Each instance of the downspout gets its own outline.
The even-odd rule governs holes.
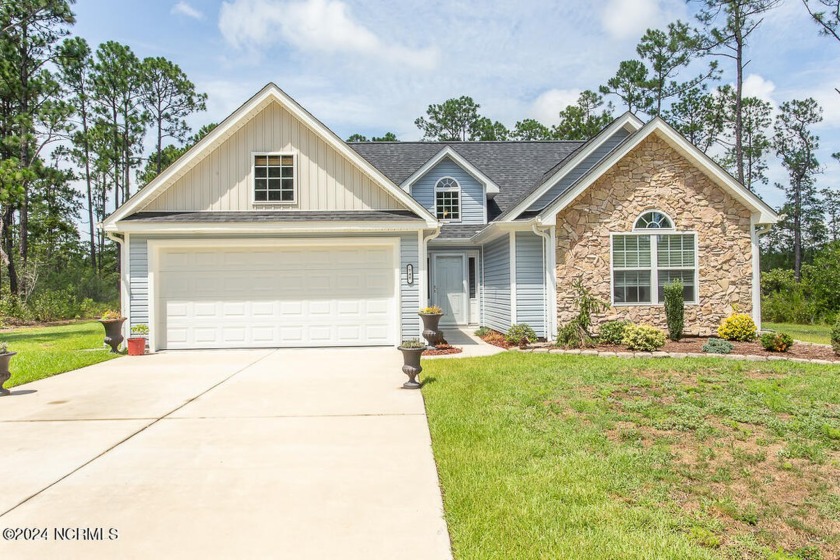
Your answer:
[[[119,253],[120,263],[120,289],[121,315],[127,319],[123,325],[123,330],[130,329],[130,318],[129,313],[130,307],[129,303],[128,284],[126,280],[128,271],[127,268],[127,247],[123,235],[109,232],[105,232],[107,238],[118,244],[120,249]],[[123,336],[127,339],[126,332],[123,332]]]
[[[551,285],[551,275],[554,267],[550,261],[552,252],[550,250],[552,238],[550,234],[550,226],[543,226],[541,231],[540,226],[536,221],[532,225],[532,230],[535,234],[544,239],[542,246],[542,260],[545,274],[543,281],[543,296],[545,304],[544,309],[544,321],[546,340],[552,340],[554,335],[552,312],[553,306],[549,299],[549,289]]]
[[[441,232],[441,227],[438,225],[434,231],[427,236],[422,236],[421,247],[419,253],[421,273],[420,283],[421,289],[420,297],[421,307],[425,307],[429,305],[428,294],[430,290],[429,282],[430,276],[428,268],[429,267],[428,256],[428,242],[438,237]]]

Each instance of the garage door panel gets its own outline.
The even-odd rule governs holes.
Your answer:
[[[391,246],[320,247],[244,247],[204,248],[192,250],[163,249],[159,257],[160,273],[158,282],[161,348],[200,348],[391,344],[395,343],[398,308],[395,291],[395,254]]]

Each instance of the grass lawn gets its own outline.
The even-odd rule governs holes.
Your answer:
[[[581,356],[507,353],[487,358],[424,361],[424,395],[454,551],[456,559],[512,558],[521,559],[705,559],[709,558],[840,559],[840,367],[808,364],[697,359],[628,359]]]
[[[831,326],[823,325],[805,325],[785,323],[774,323],[764,322],[761,327],[777,331],[781,331],[787,333],[796,340],[824,344],[830,344],[830,338]]]
[[[11,380],[4,387],[12,387],[111,359],[115,357],[103,343],[104,333],[103,326],[96,321],[57,326],[32,328],[22,328],[9,331],[0,331],[0,340],[7,342],[10,351],[19,353],[11,359],[10,371],[12,375]]]

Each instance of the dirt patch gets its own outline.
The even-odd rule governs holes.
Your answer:
[[[452,346],[448,345],[438,345],[437,347],[423,351],[422,356],[434,356],[454,354],[462,353],[464,351],[462,349],[457,347]]]
[[[506,342],[504,334],[494,330],[490,330],[486,335],[479,337],[483,340],[489,344],[506,349],[509,349],[516,346]]]

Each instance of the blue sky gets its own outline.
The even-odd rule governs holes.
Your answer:
[[[575,100],[581,89],[594,89],[614,74],[620,60],[634,57],[636,44],[647,27],[661,27],[678,18],[693,22],[694,5],[678,0],[608,0],[596,3],[567,0],[436,1],[337,0],[77,0],[74,32],[95,45],[110,39],[129,44],[138,56],[164,56],[179,64],[201,90],[209,94],[208,111],[190,119],[192,127],[222,119],[269,81],[273,81],[342,137],[358,132],[370,136],[393,130],[401,140],[418,140],[421,135],[412,122],[432,103],[468,94],[481,104],[482,113],[509,126],[528,116],[552,125],[559,110]],[[812,96],[823,106],[825,119],[815,130],[821,138],[822,185],[840,188],[840,164],[829,155],[840,150],[840,95],[832,88],[840,86],[840,43],[818,35],[799,0],[786,0],[768,16],[751,41],[746,91],[777,105],[786,100]],[[758,191],[770,204],[779,205],[783,196],[771,183],[786,180],[783,172],[771,157],[771,182]],[[725,82],[733,79],[729,60],[721,59]]]

